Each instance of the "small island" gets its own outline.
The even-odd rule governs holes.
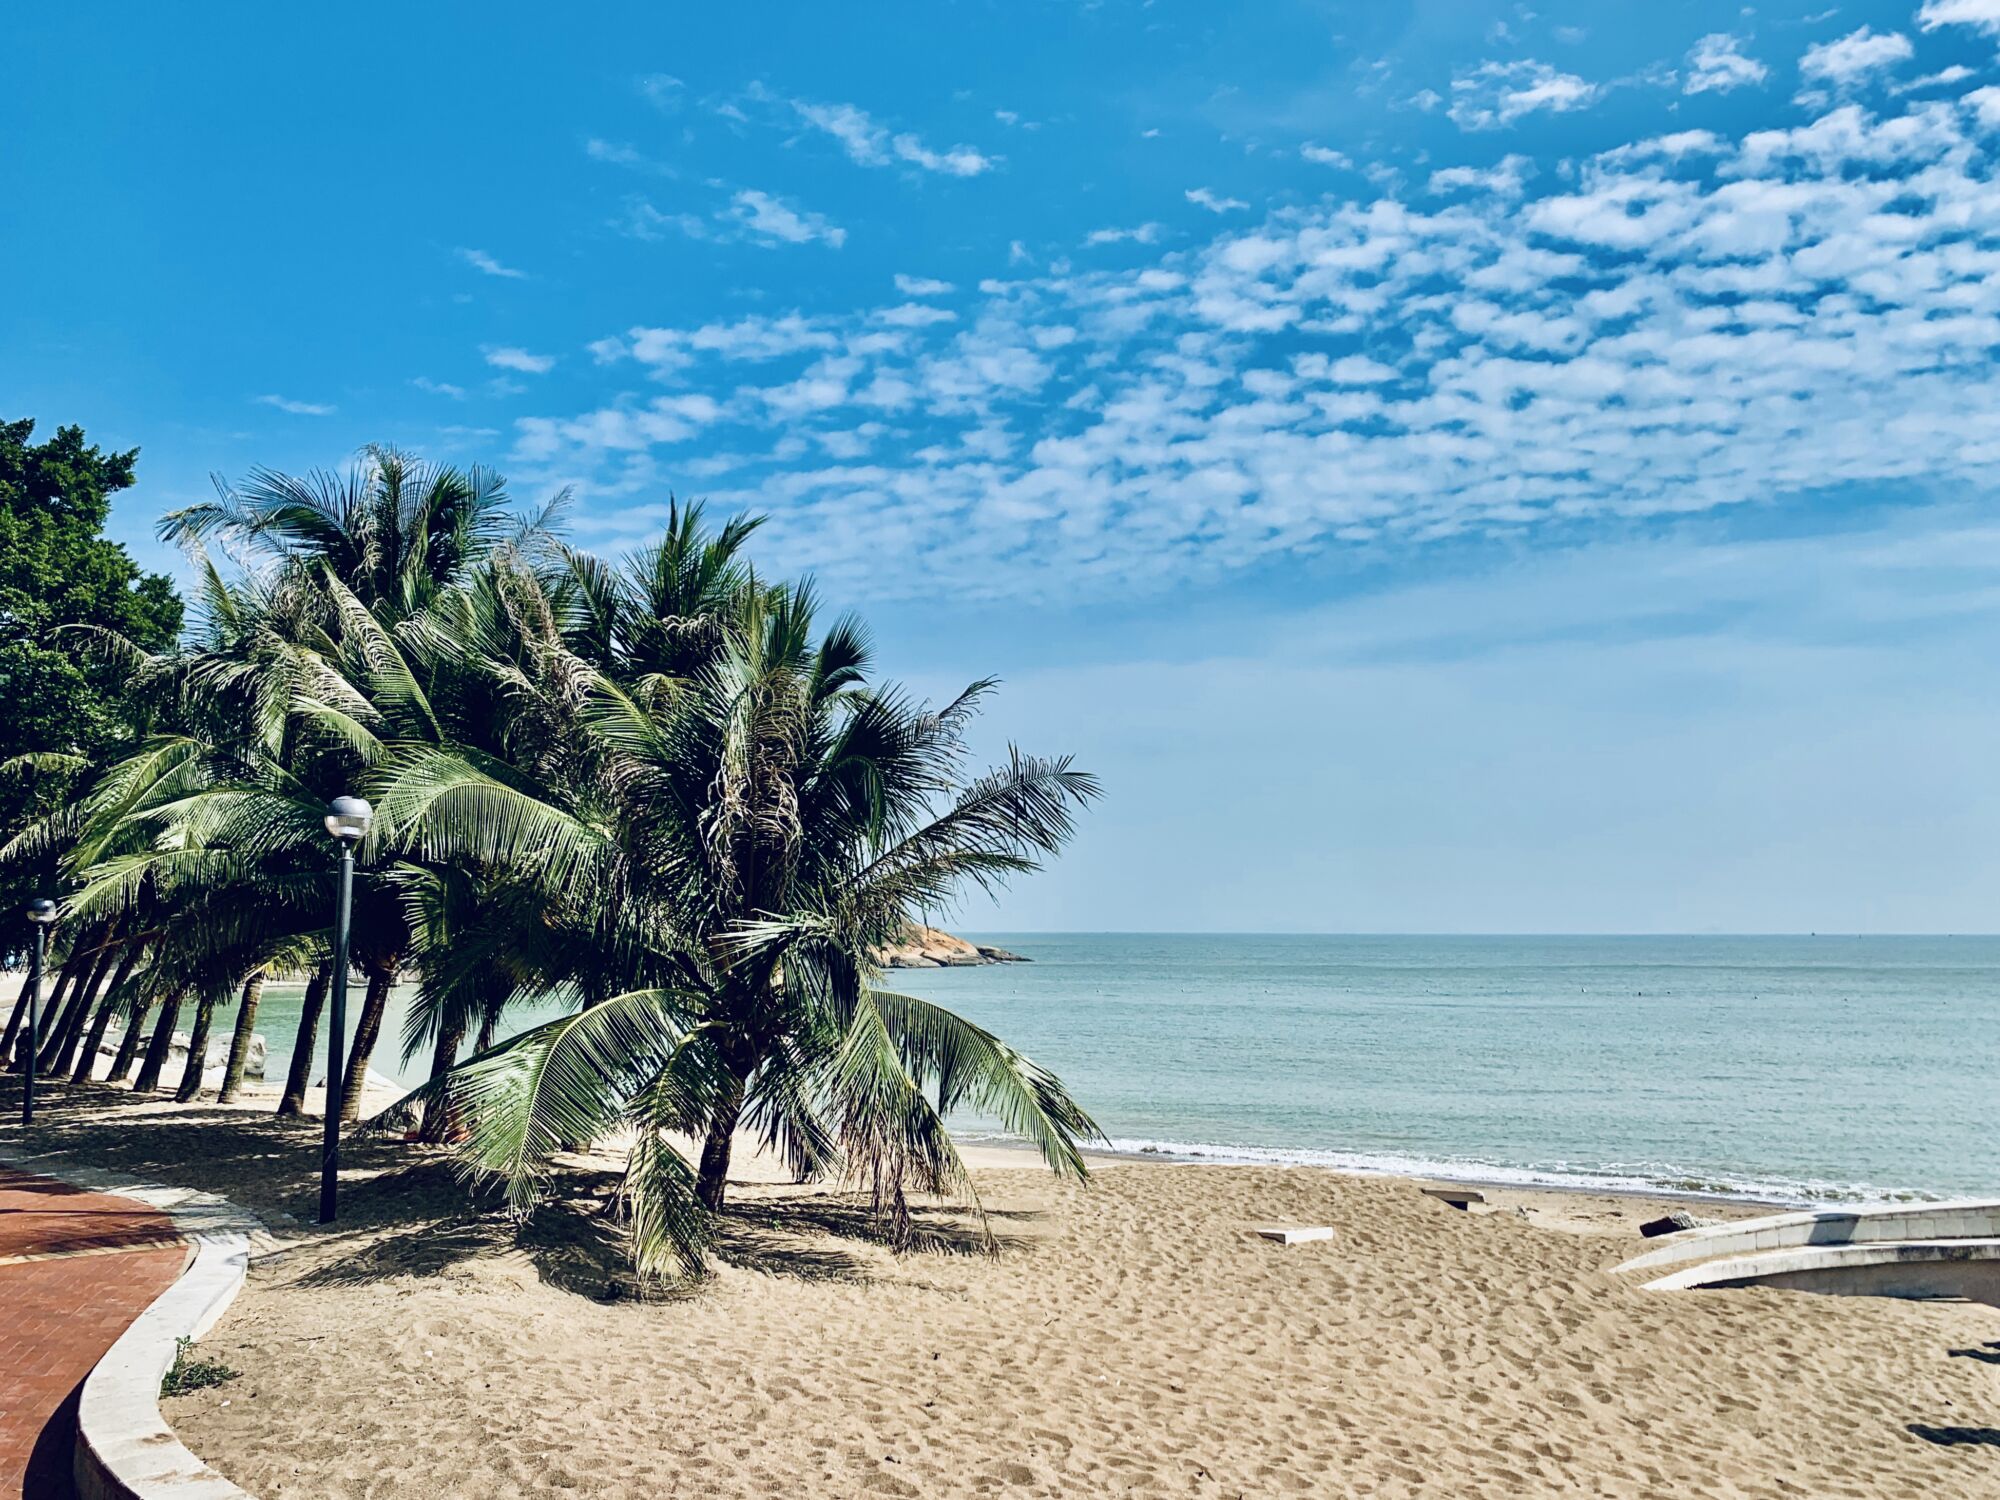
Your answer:
[[[954,967],[1031,961],[1022,956],[994,946],[982,945],[932,927],[914,924],[906,929],[904,941],[877,951],[877,960],[884,968],[899,969]]]

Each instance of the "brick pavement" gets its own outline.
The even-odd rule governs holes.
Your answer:
[[[184,1270],[189,1250],[176,1240],[168,1216],[114,1195],[85,1192],[48,1179],[0,1168],[0,1500],[69,1500],[76,1401],[82,1382],[116,1338]]]

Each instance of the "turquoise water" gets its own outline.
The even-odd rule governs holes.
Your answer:
[[[1031,964],[893,973],[890,985],[962,1010],[1062,1076],[1119,1148],[1487,1178],[1748,1193],[1790,1200],[2000,1194],[2000,938],[1432,938],[993,934],[989,939],[1035,959]]]
[[[888,985],[960,1009],[1061,1075],[1118,1146],[1229,1160],[1275,1160],[1494,1179],[1745,1193],[1790,1200],[2000,1193],[2000,938],[1444,938],[981,934],[1034,960],[1031,964],[892,972]],[[273,987],[259,1025],[273,1044],[269,1076],[281,1079],[298,990]],[[386,1040],[376,1069],[415,1079],[428,1064],[401,1071]]]

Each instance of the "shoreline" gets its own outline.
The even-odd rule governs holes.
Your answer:
[[[1559,1181],[1524,1181],[1469,1172],[1418,1172],[1313,1162],[1230,1157],[1224,1153],[1200,1154],[1094,1147],[1083,1152],[1087,1162],[1094,1166],[1175,1166],[1243,1170],[1316,1171],[1363,1180],[1447,1184],[1506,1194],[1557,1194],[1589,1198],[1654,1201],[1766,1210],[1784,1210],[1817,1206],[1853,1206],[1876,1200],[1797,1200],[1749,1194]],[[963,1154],[967,1151],[989,1151],[1023,1159],[1020,1165],[1039,1165],[1039,1156],[1032,1144],[985,1138],[954,1139]],[[1012,1161],[994,1164],[1013,1167]],[[1953,1201],[1942,1197],[1930,1201]]]

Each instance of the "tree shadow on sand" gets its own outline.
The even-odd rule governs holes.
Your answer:
[[[360,1232],[350,1253],[312,1266],[297,1277],[298,1285],[318,1287],[359,1286],[398,1278],[446,1275],[477,1259],[519,1256],[550,1286],[597,1300],[619,1300],[636,1293],[629,1252],[618,1226],[599,1210],[595,1201],[570,1199],[548,1203],[521,1222],[506,1212],[502,1195],[491,1186],[473,1190],[453,1180],[458,1193],[475,1201],[463,1211],[410,1217],[387,1228]],[[386,1195],[445,1163],[408,1168],[376,1184]],[[418,1186],[414,1195],[427,1199],[429,1192]]]
[[[866,1197],[856,1193],[791,1190],[776,1198],[738,1198],[718,1220],[713,1248],[717,1258],[738,1268],[814,1281],[866,1281],[880,1274],[879,1253],[892,1247],[891,1228]],[[1040,1211],[988,1209],[985,1225],[970,1210],[941,1205],[912,1205],[904,1256],[962,1256],[996,1254],[1028,1243],[1008,1227],[1042,1218]]]
[[[1921,1440],[1940,1446],[1982,1446],[2000,1449],[2000,1427],[1936,1426],[1914,1422],[1906,1429]]]
[[[647,1284],[635,1276],[621,1222],[607,1210],[619,1174],[581,1165],[557,1172],[546,1201],[522,1222],[509,1215],[497,1186],[469,1184],[445,1149],[408,1143],[386,1130],[344,1133],[339,1215],[335,1225],[317,1225],[322,1122],[316,1118],[278,1119],[273,1113],[197,1105],[160,1110],[168,1095],[140,1095],[102,1084],[56,1085],[37,1092],[37,1123],[25,1137],[5,1111],[18,1108],[19,1079],[0,1080],[0,1154],[46,1157],[56,1171],[68,1162],[149,1181],[220,1193],[257,1213],[288,1242],[282,1264],[296,1263],[302,1286],[351,1286],[454,1273],[476,1260],[519,1255],[546,1284],[595,1300],[676,1298],[696,1293],[701,1283]],[[715,1223],[714,1259],[736,1268],[812,1282],[863,1282],[883,1275],[890,1232],[864,1195],[809,1187],[741,1187]],[[914,1204],[907,1250],[915,1256],[966,1256],[1026,1245],[1021,1228],[1042,1217],[1039,1211],[990,1208],[985,1217],[943,1204]]]

